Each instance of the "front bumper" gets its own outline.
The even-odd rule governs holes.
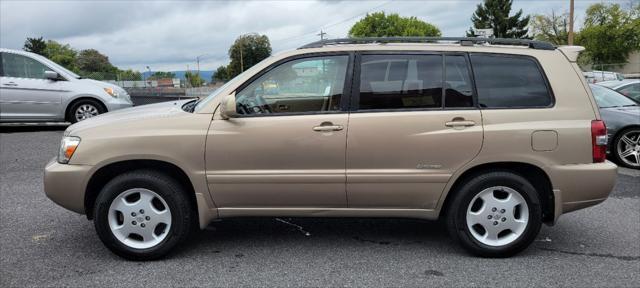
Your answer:
[[[60,164],[54,157],[46,166],[44,172],[44,189],[46,196],[59,205],[72,211],[82,214],[85,212],[84,199],[88,176],[93,166],[85,165]]]
[[[611,192],[615,184],[617,176],[617,166],[608,160],[602,163],[580,164],[554,166],[551,168],[552,182],[554,186],[555,204],[555,219],[561,214],[566,213],[598,204],[606,200]]]
[[[107,109],[109,111],[113,111],[126,108],[132,107],[134,106],[131,100],[123,99],[114,99],[113,101],[109,102],[106,103]]]

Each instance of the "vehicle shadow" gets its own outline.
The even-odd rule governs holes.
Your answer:
[[[32,132],[55,131],[63,131],[71,124],[67,123],[43,124],[21,124],[23,123],[17,124],[10,123],[8,124],[0,124],[0,133],[19,133]]]
[[[360,247],[364,249],[375,247],[394,249],[400,249],[405,246],[416,245],[427,247],[433,246],[444,247],[448,250],[454,250],[458,247],[452,244],[444,226],[439,222],[413,219],[363,218],[284,218],[233,218],[213,223],[203,230],[197,232],[170,257],[174,258],[193,257],[205,251],[213,253],[235,252],[242,251],[249,247],[257,248],[261,246],[271,249],[303,249],[315,247],[334,247],[328,250],[348,249],[343,247]]]

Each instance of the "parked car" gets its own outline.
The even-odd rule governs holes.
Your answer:
[[[615,80],[619,81],[624,79],[624,76],[621,74],[616,72],[606,71],[601,71],[593,70],[595,71],[583,72],[584,77],[586,78],[589,83],[596,83],[604,81],[610,81]]]
[[[601,115],[607,127],[609,143],[608,150],[617,162],[621,165],[629,168],[640,169],[640,106],[635,102],[614,90],[594,84],[590,84],[593,93],[600,110]]]
[[[630,98],[636,102],[640,104],[640,79],[626,79],[622,80],[618,80],[599,82],[596,84],[610,88]]]
[[[0,49],[0,122],[31,122],[54,121],[66,121],[74,123],[106,112],[128,107],[133,105],[127,92],[118,86],[105,82],[82,78],[76,74],[40,55],[23,51],[4,49]]]
[[[536,238],[542,223],[553,225],[561,214],[595,205],[606,200],[615,182],[617,165],[606,160],[607,132],[587,83],[575,67],[580,47],[556,47],[548,43],[528,40],[469,38],[368,38],[321,41],[265,59],[201,100],[154,104],[118,111],[72,125],[65,131],[58,156],[45,167],[44,188],[47,196],[59,205],[93,219],[99,239],[113,252],[125,258],[141,260],[160,258],[185,239],[194,227],[204,228],[214,219],[251,216],[282,217],[406,217],[435,220],[443,217],[452,237],[471,253],[487,257],[507,257],[525,249]]]

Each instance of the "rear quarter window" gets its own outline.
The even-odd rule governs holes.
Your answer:
[[[553,105],[553,99],[544,76],[539,66],[535,60],[529,57],[523,56],[480,54],[471,54],[470,56],[476,84],[479,105],[483,108],[516,108],[539,107],[547,107]]]

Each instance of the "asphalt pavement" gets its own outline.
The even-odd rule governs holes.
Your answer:
[[[150,262],[134,262],[121,259],[106,249],[96,235],[93,226],[85,217],[66,210],[51,202],[43,193],[42,178],[44,164],[56,154],[64,126],[0,127],[0,287],[53,286],[105,287],[232,286],[479,286],[519,287],[524,286],[621,287],[640,287],[640,171],[620,169],[617,185],[609,199],[600,205],[561,216],[556,226],[544,226],[536,241],[524,252],[508,259],[484,259],[470,256],[453,243],[441,226],[434,222],[406,219],[249,218],[226,220],[214,223],[196,235],[166,259]]]

